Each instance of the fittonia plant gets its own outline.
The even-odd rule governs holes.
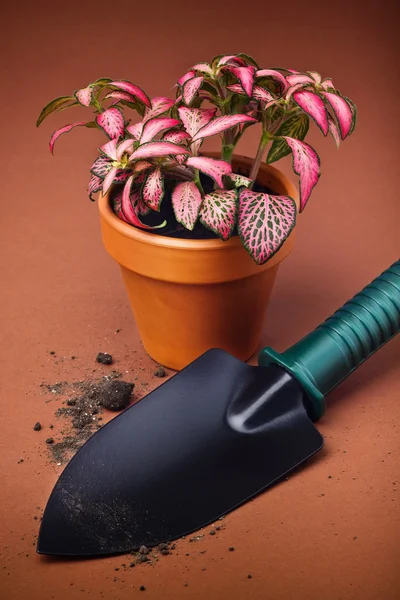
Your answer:
[[[263,264],[280,248],[295,224],[297,210],[293,198],[252,191],[264,155],[270,164],[291,153],[294,172],[299,176],[300,212],[304,209],[320,175],[320,160],[314,149],[304,141],[312,119],[326,137],[330,132],[337,145],[352,133],[356,119],[356,108],[352,101],[337,90],[329,78],[324,79],[314,70],[304,73],[283,68],[261,69],[251,57],[244,54],[216,56],[210,63],[197,63],[176,82],[176,100],[163,97],[149,98],[141,88],[129,82],[102,78],[69,96],[60,97],[49,103],[40,114],[37,125],[52,113],[76,106],[88,107],[94,111],[94,119],[66,125],[52,134],[50,141],[51,153],[58,137],[78,126],[101,129],[109,139],[92,166],[88,189],[89,197],[100,191],[104,196],[114,185],[113,208],[117,216],[131,225],[144,229],[153,229],[140,219],[151,211],[159,211],[163,198],[172,204],[176,220],[191,231],[198,220],[223,240],[229,239],[237,230],[244,245],[256,263]],[[262,134],[248,178],[232,172],[231,162],[235,147],[247,128],[261,122]],[[200,156],[203,140],[219,134],[222,140],[221,160]],[[205,194],[201,180],[201,174],[214,179],[214,190]],[[133,109],[140,115],[141,121],[132,125],[124,115],[125,109]]]

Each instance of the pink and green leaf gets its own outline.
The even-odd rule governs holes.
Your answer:
[[[102,189],[103,181],[101,178],[94,174],[91,174],[87,190],[90,200],[94,201],[93,200],[92,195],[98,192]]]
[[[124,153],[128,153],[128,151],[132,149],[134,142],[132,139],[126,139],[117,145],[117,160],[120,161]]]
[[[118,141],[116,137],[100,147],[100,151],[106,156],[111,159],[111,160],[116,161],[118,160],[117,149],[117,145]]]
[[[218,63],[218,67],[224,66],[224,65],[228,64],[237,65],[242,67],[246,67],[246,62],[240,56],[236,55],[223,55],[219,58]]]
[[[140,138],[142,134],[144,124],[142,123],[144,122],[140,122],[133,125],[127,126],[126,131],[135,139],[133,140],[139,141]]]
[[[173,143],[179,144],[190,137],[190,136],[187,132],[180,130],[176,130],[174,131],[170,131],[164,134],[162,139],[165,141],[169,141]]]
[[[132,83],[127,81],[122,80],[120,81],[113,81],[109,83],[109,85],[117,88],[128,93],[134,97],[146,106],[151,108],[151,104],[150,100],[143,90],[138,86]]]
[[[151,108],[147,109],[144,117],[143,122],[145,122],[153,118],[161,115],[167,112],[174,106],[174,102],[172,99],[165,97],[153,97],[151,100]]]
[[[157,226],[153,227],[145,224],[140,221],[138,214],[140,210],[139,206],[140,198],[140,191],[132,191],[132,184],[135,177],[131,176],[126,183],[122,195],[122,200],[121,205],[123,214],[129,223],[137,227],[144,229],[154,229],[162,227],[165,225],[165,221],[161,224]]]
[[[106,134],[110,139],[118,138],[124,136],[125,122],[124,117],[122,113],[118,108],[114,107],[110,107],[96,117],[96,122]]]
[[[176,185],[172,193],[172,204],[176,220],[183,225],[189,230],[193,230],[199,215],[200,208],[202,201],[202,197],[198,188],[194,182],[184,182]]]
[[[99,156],[94,162],[91,167],[90,172],[94,175],[102,179],[104,179],[110,170],[111,170],[113,161],[109,157],[105,156]]]
[[[160,141],[158,142],[149,142],[142,145],[137,148],[130,156],[130,160],[136,160],[143,159],[154,158],[172,155],[187,154],[189,153],[188,149],[173,143],[164,141]]]
[[[194,77],[195,77],[196,74],[194,70],[190,70],[182,76],[177,82],[178,86],[182,87],[187,81]]]
[[[332,79],[331,78],[327,78],[323,80],[320,85],[326,91],[330,91],[335,90]]]
[[[236,221],[238,190],[217,190],[206,195],[203,201],[200,212],[200,222],[206,227],[215,233],[225,241],[229,239],[233,233]]]
[[[257,85],[254,85],[252,97],[257,100],[264,102],[269,102],[274,100],[273,96],[272,95],[269,91],[262,87]]]
[[[328,119],[329,131],[331,134],[334,140],[337,147],[338,149],[340,145],[340,135],[338,127],[334,120],[331,116],[332,115],[328,114]]]
[[[89,107],[92,101],[93,97],[94,89],[92,86],[88,86],[88,87],[77,90],[74,94],[75,97],[82,106]]]
[[[322,132],[326,136],[328,132],[328,113],[324,102],[320,96],[310,91],[303,90],[301,91],[297,91],[293,93],[293,99],[296,104],[310,116],[311,116]]]
[[[269,77],[273,79],[279,83],[282,89],[282,91],[285,91],[288,86],[288,84],[285,78],[280,72],[273,69],[262,69],[255,72],[255,78],[258,78]]]
[[[114,104],[121,101],[130,102],[135,102],[135,98],[130,94],[126,92],[122,91],[118,91],[116,90],[108,93],[104,96],[104,100],[109,99],[113,99],[115,100]]]
[[[268,261],[281,247],[294,227],[296,220],[296,204],[290,196],[276,196],[243,189],[239,194],[238,231],[243,244],[256,263],[261,265]]]
[[[62,135],[69,132],[70,131],[76,127],[81,126],[85,126],[88,124],[85,122],[76,122],[78,123],[69,124],[64,126],[57,130],[52,134],[50,139],[49,146],[51,153],[54,154],[54,145],[57,139]]]
[[[287,82],[292,86],[300,84],[313,84],[315,83],[313,79],[313,78],[308,75],[304,74],[300,74],[295,73],[297,74],[289,75],[286,78]]]
[[[240,84],[238,83],[234,84],[232,84],[227,86],[227,89],[232,92],[238,94],[242,95],[246,95],[244,90]]]
[[[128,223],[128,221],[125,217],[122,210],[122,200],[123,190],[117,190],[119,191],[113,194],[111,199],[112,207],[114,212],[117,216],[119,218],[125,222]]]
[[[225,116],[215,117],[206,125],[201,128],[193,137],[192,140],[195,141],[199,139],[203,139],[223,132],[237,125],[244,124],[248,124],[257,122],[257,120],[247,115],[239,114],[234,115],[229,115]]]
[[[206,175],[212,178],[217,184],[220,188],[224,188],[223,181],[223,177],[232,173],[232,167],[228,162],[221,160],[205,157],[200,157],[194,156],[189,158],[186,162],[187,165],[199,170]]]
[[[156,136],[163,131],[176,127],[180,125],[180,121],[176,119],[165,117],[163,118],[157,117],[147,121],[144,125],[142,133],[140,140],[141,144],[152,141]]]
[[[251,66],[247,67],[232,67],[229,69],[232,74],[239,79],[242,87],[246,94],[250,97],[252,96],[254,82],[255,68]]]
[[[357,110],[356,106],[351,99],[343,95],[340,96],[348,103],[348,104],[352,112],[352,122],[350,130],[348,134],[348,136],[352,134],[356,125],[357,114]]]
[[[182,93],[183,100],[186,105],[189,106],[199,90],[203,84],[204,78],[203,76],[198,76],[192,78],[185,82],[183,86]]]
[[[339,125],[340,133],[342,141],[349,135],[352,127],[353,118],[353,114],[351,109],[349,105],[344,98],[338,95],[328,92],[322,92],[322,94],[326,99],[331,107],[334,113],[336,118]]]
[[[164,182],[162,173],[160,167],[157,167],[149,173],[146,178],[143,185],[142,190],[142,197],[144,201],[151,209],[155,211],[159,211],[160,207],[164,194]]]
[[[126,182],[128,178],[132,175],[132,169],[124,169],[120,168],[115,175],[113,182],[114,183],[122,183]]]
[[[284,136],[288,136],[295,139],[304,140],[309,130],[309,119],[307,115],[303,113],[297,115],[293,115],[283,122],[275,134],[276,137]],[[267,156],[267,163],[270,164],[280,159],[289,154],[290,154],[291,150],[285,139],[275,139],[272,144]]]
[[[320,175],[320,160],[314,149],[308,143],[289,137],[284,137],[292,152],[293,171],[299,176],[300,198],[300,212],[304,210],[313,189],[318,182]]]
[[[133,172],[136,173],[141,173],[147,170],[153,166],[151,162],[144,160],[134,163],[133,168]]]
[[[187,133],[192,137],[215,116],[216,109],[208,109],[190,108],[181,106],[178,110],[179,116]]]
[[[119,169],[119,168],[120,167],[116,166],[110,169],[103,181],[103,184],[102,191],[103,197],[108,192],[112,185]]]
[[[211,76],[213,75],[213,70],[209,64],[207,63],[198,63],[192,67],[190,71],[197,71],[208,75]]]
[[[46,117],[53,113],[61,111],[73,106],[79,106],[79,102],[72,96],[63,96],[54,99],[43,108],[37,120],[36,124],[37,128],[43,121]]]
[[[252,181],[252,180],[242,175],[233,173],[228,176],[230,180],[237,189],[241,187],[245,187],[247,188],[251,186],[253,182]]]
[[[315,83],[320,84],[322,79],[320,74],[318,72],[314,71],[307,71],[307,75],[308,74],[311,76]]]

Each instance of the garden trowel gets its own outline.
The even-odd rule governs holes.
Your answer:
[[[250,366],[219,349],[211,349],[169,380],[104,426],[81,448],[62,473],[50,497],[43,516],[37,549],[39,553],[54,555],[93,556],[128,552],[143,545],[153,546],[190,533],[214,521],[264,490],[321,449],[324,439],[312,423],[324,414],[325,396],[364,361],[400,331],[400,261],[398,261],[310,334],[281,354],[265,347],[259,355],[259,366]]]

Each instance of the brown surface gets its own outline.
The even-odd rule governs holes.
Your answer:
[[[400,577],[399,359],[400,339],[395,339],[330,397],[328,414],[318,426],[326,438],[325,450],[310,466],[226,518],[226,529],[197,543],[178,542],[178,555],[163,557],[155,567],[141,565],[126,573],[113,571],[125,560],[120,558],[84,562],[52,561],[35,555],[36,514],[43,508],[60,469],[49,463],[45,443],[56,406],[40,394],[40,383],[80,379],[87,368],[107,372],[93,361],[98,351],[109,351],[117,358],[116,368],[136,372],[148,387],[138,385],[139,395],[158,383],[151,376],[153,367],[140,345],[118,269],[101,246],[97,209],[85,199],[86,172],[97,144],[96,134],[78,130],[60,140],[56,158],[49,156],[46,146],[50,131],[75,117],[62,114],[36,131],[33,122],[44,103],[104,75],[131,78],[153,95],[167,94],[173,80],[195,61],[238,49],[253,54],[265,66],[283,65],[321,70],[359,105],[358,131],[338,152],[316,132],[312,134],[322,157],[323,176],[298,227],[297,247],[280,271],[262,341],[281,349],[307,331],[397,258],[399,218],[397,27],[395,2],[340,3],[318,10],[315,2],[251,3],[248,11],[217,9],[215,1],[161,3],[157,11],[154,3],[122,5],[99,2],[11,3],[2,19],[2,95],[1,325],[1,390],[0,597],[5,600],[55,600],[148,598],[155,600],[206,599],[393,600],[399,597]],[[244,155],[254,152],[256,138],[250,133],[239,149]],[[32,430],[38,419],[46,426],[40,433]],[[48,355],[54,349],[64,360]]]

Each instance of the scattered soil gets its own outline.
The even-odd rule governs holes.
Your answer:
[[[129,405],[131,397],[135,384],[122,381],[113,380],[115,381],[110,381],[104,384],[99,391],[98,396],[98,403],[105,408],[114,411],[118,411],[124,409]]]
[[[162,367],[158,367],[154,372],[154,376],[157,377],[162,378],[166,376],[166,373],[164,368]]]
[[[96,358],[96,361],[101,364],[108,365],[112,364],[113,362],[113,358],[111,354],[99,352]]]

